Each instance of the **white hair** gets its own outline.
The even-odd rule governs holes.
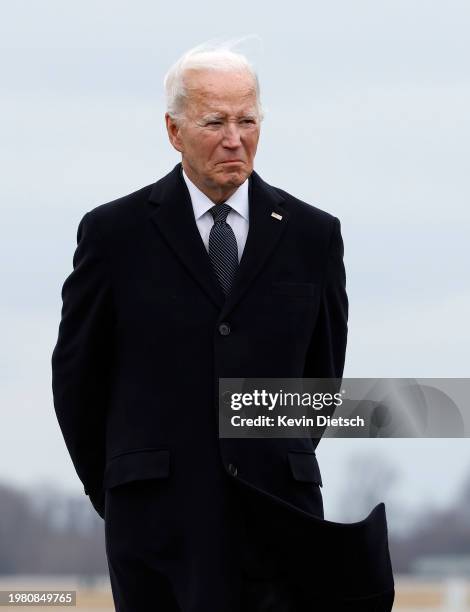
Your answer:
[[[260,90],[258,77],[254,68],[243,53],[232,50],[243,38],[221,42],[208,41],[189,50],[180,57],[167,72],[164,78],[167,111],[171,118],[178,123],[184,118],[185,105],[188,95],[184,78],[187,71],[192,70],[210,70],[224,72],[246,72],[253,78],[256,96],[257,110],[260,121],[263,117],[263,111],[260,99]]]

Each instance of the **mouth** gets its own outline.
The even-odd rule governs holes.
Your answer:
[[[240,164],[245,163],[241,160],[235,159],[237,160],[226,160],[218,163],[221,164],[232,164],[237,163],[235,164]]]

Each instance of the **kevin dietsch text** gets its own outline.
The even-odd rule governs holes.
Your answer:
[[[312,393],[285,392],[281,390],[275,393],[256,389],[250,393],[231,393],[231,409],[237,411],[243,408],[255,406],[271,411],[282,408],[297,407],[309,407],[316,411],[328,408],[339,408],[343,403],[344,390],[333,394],[320,392]],[[313,417],[304,415],[292,417],[285,414],[269,415],[258,415],[254,417],[247,417],[236,414],[231,417],[231,426],[241,428],[245,427],[262,428],[319,428],[328,427],[359,428],[365,426],[365,421],[361,416],[347,417],[332,417],[328,415],[315,414]]]
[[[300,416],[302,417],[289,417],[285,415],[268,416],[262,415],[252,418],[243,417],[239,415],[233,415],[231,418],[231,424],[235,427],[283,427],[288,428],[295,427],[348,427],[353,428],[365,426],[365,420],[359,416],[349,418],[347,417],[332,417],[321,415],[316,415],[312,417]]]

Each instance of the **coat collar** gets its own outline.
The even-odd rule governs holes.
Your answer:
[[[150,219],[160,233],[191,275],[220,310],[220,318],[224,319],[238,303],[263,267],[281,236],[288,221],[288,213],[281,205],[284,199],[276,190],[262,180],[254,170],[249,178],[249,230],[244,250],[231,291],[226,298],[220,288],[212,268],[210,259],[197,228],[189,193],[181,173],[181,165],[179,162],[171,172],[154,184],[149,199],[151,203]],[[272,216],[273,211],[278,217]]]

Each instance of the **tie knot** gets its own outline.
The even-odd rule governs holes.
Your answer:
[[[225,203],[221,203],[214,206],[210,209],[212,215],[215,223],[221,222],[225,222],[228,215],[231,209],[229,205]]]

